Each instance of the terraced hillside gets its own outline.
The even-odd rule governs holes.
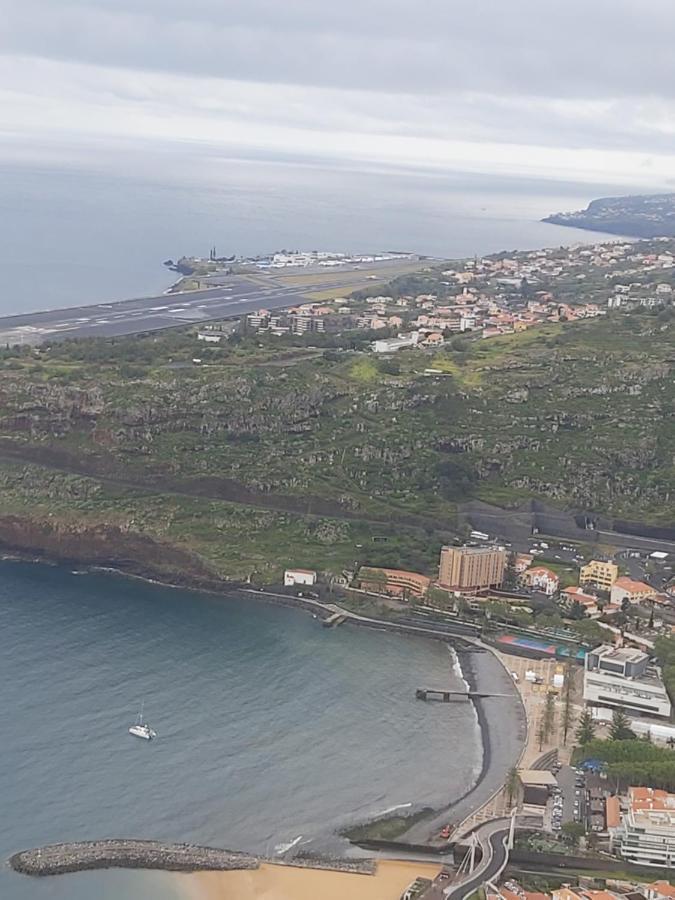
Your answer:
[[[104,342],[66,343],[42,350],[19,348],[2,351],[0,390],[0,540],[4,545],[57,556],[101,562],[125,560],[131,570],[173,577],[180,570],[187,580],[274,576],[288,563],[338,571],[358,561],[432,569],[440,541],[454,530],[458,502],[476,497],[509,507],[535,496],[570,508],[604,512],[635,521],[670,524],[675,520],[675,447],[672,316],[669,311],[613,316],[584,323],[548,325],[520,334],[475,341],[457,340],[441,352],[409,351],[383,361],[366,352],[277,349],[248,340],[207,351],[190,331]],[[198,352],[205,360],[201,367],[188,363]]]

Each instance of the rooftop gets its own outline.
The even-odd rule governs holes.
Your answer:
[[[637,648],[623,647],[615,647],[611,645],[603,645],[592,651],[604,660],[620,663],[639,662],[647,658],[647,654]]]
[[[614,586],[633,593],[646,593],[655,592],[655,589],[650,585],[644,582],[634,580],[626,576],[621,576],[614,582]]]
[[[518,772],[522,785],[544,787],[555,786],[557,781],[553,773],[547,770],[522,769]]]

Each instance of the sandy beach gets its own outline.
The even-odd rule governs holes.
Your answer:
[[[175,876],[187,900],[318,900],[345,900],[398,900],[406,888],[419,876],[433,879],[442,868],[438,864],[391,860],[378,861],[376,873],[372,875],[356,874],[269,864],[262,864],[258,870],[222,872],[207,872]]]

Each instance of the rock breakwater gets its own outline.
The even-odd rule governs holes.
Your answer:
[[[112,839],[105,840],[55,844],[18,852],[10,858],[9,863],[16,872],[36,876],[42,876],[71,873],[84,870],[114,868],[138,868],[185,872],[204,870],[230,870],[257,869],[261,862],[255,857],[232,851],[195,845],[141,840]]]

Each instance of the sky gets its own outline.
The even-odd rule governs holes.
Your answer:
[[[675,191],[675,0],[309,0],[0,0],[0,153],[4,158],[69,160],[79,163],[145,150],[153,158],[175,151],[250,158],[331,160],[342,165],[397,167],[608,184]]]

